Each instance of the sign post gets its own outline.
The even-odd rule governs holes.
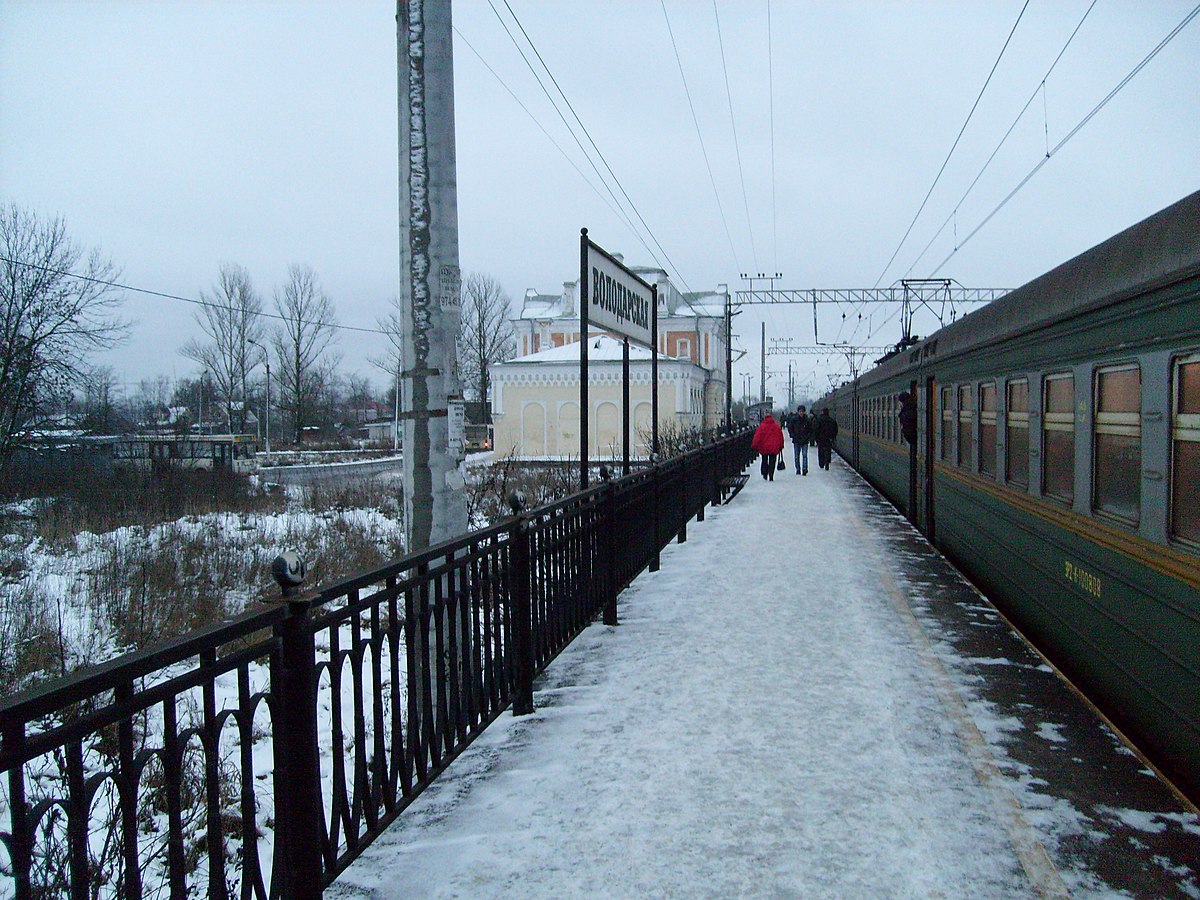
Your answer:
[[[581,328],[580,389],[581,490],[588,488],[589,435],[588,431],[589,411],[588,372],[589,328],[592,323],[651,348],[653,365],[653,450],[657,453],[657,349],[654,338],[657,325],[656,288],[645,282],[615,258],[590,240],[585,227],[581,230],[580,313]],[[624,372],[625,391],[627,397],[629,376],[627,366]],[[626,414],[625,432],[629,428]]]

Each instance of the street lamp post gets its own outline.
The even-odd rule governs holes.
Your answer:
[[[249,343],[259,348],[263,352],[266,371],[266,381],[265,414],[265,451],[268,455],[271,451],[270,446],[270,423],[269,419],[270,401],[270,370],[269,355],[264,347],[256,341],[250,340]]]

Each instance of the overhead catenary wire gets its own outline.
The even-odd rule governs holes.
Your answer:
[[[748,197],[744,176],[744,171],[738,138],[732,98],[724,49],[722,33],[717,5],[717,0],[713,0],[713,7],[729,111],[733,138],[738,166],[738,171],[743,198],[749,237],[755,269],[758,270],[758,258],[749,208]]]
[[[587,185],[610,210],[632,230],[632,224],[626,214],[605,197],[591,180],[543,125],[540,121],[457,27],[452,26],[455,33],[472,52],[553,145]]]
[[[595,162],[586,149],[525,52],[523,48],[494,4],[489,0],[489,6],[545,95],[561,121],[615,204],[618,217],[653,258],[653,252],[628,215],[621,207],[620,201]],[[615,208],[610,204],[610,210]]]
[[[1031,0],[1026,0],[990,71],[939,170],[913,218],[892,255],[878,277],[873,287],[878,287],[908,238],[938,183],[973,116],[1004,55]]]
[[[723,207],[704,140],[702,135],[694,105],[682,64],[678,48],[666,8],[665,0],[660,0],[664,17],[691,114],[718,209],[736,268],[740,272],[741,268],[728,220]]]
[[[1153,59],[1200,13],[1200,5],[1196,5],[1177,26],[1153,49],[1088,113],[1072,128],[1070,132],[1043,157],[1001,201],[933,270],[932,274],[936,274],[964,246],[1003,209],[1012,198],[1078,133]]]
[[[905,278],[915,269],[933,244],[952,220],[956,221],[957,212],[988,169],[1040,92],[1045,102],[1045,87],[1046,83],[1099,0],[1093,0],[1035,89],[1030,96],[980,170],[945,220],[905,273]],[[1049,156],[1048,122],[1046,128],[1046,154]],[[955,246],[959,246],[956,237]]]
[[[690,288],[683,276],[649,226],[594,140],[537,48],[507,0],[502,0],[511,17],[540,63],[577,123],[627,203],[648,235],[663,256],[661,261],[647,245],[646,249],[659,265],[673,270],[681,285],[690,293]]]

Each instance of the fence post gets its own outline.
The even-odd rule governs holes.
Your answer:
[[[661,476],[657,457],[652,457],[651,469],[652,521],[652,528],[653,542],[651,559],[647,570],[654,573],[660,570],[660,550],[661,546],[660,535],[660,488]]]
[[[677,542],[681,544],[687,542],[687,524],[691,515],[689,501],[688,480],[687,451],[684,451],[679,457],[680,487],[680,504],[679,529],[677,533]]]
[[[532,685],[533,679],[533,644],[531,626],[531,560],[530,521],[527,516],[519,514],[515,518],[512,536],[513,545],[512,564],[513,589],[512,593],[513,613],[513,655],[512,668],[514,680],[512,709],[514,715],[527,715],[534,712]]]
[[[616,488],[610,481],[606,486],[603,503],[603,531],[602,540],[604,564],[606,597],[603,618],[604,625],[618,625],[617,608],[618,582],[617,560],[615,539],[616,529]]]
[[[287,598],[288,614],[275,630],[280,643],[277,663],[272,672],[272,690],[278,704],[273,711],[278,717],[274,739],[276,821],[280,847],[281,864],[276,868],[283,881],[281,896],[303,900],[319,900],[322,894],[324,814],[322,806],[317,733],[314,635],[310,629],[310,607],[313,597]]]

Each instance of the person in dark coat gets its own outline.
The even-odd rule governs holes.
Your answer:
[[[755,432],[752,441],[752,449],[759,453],[761,457],[760,471],[764,479],[773,481],[776,464],[784,445],[784,439],[782,430],[771,414],[767,413]]]
[[[833,443],[838,433],[838,424],[831,416],[828,408],[825,408],[817,419],[814,430],[818,453],[818,467],[829,470]]]
[[[917,408],[916,399],[910,392],[901,392],[898,397],[900,405],[898,417],[900,427],[903,438],[911,446],[915,446],[917,439]]]
[[[788,418],[787,427],[793,444],[796,474],[807,476],[808,467],[808,447],[813,438],[813,430],[814,418],[807,415],[805,405],[799,405],[795,414]]]

